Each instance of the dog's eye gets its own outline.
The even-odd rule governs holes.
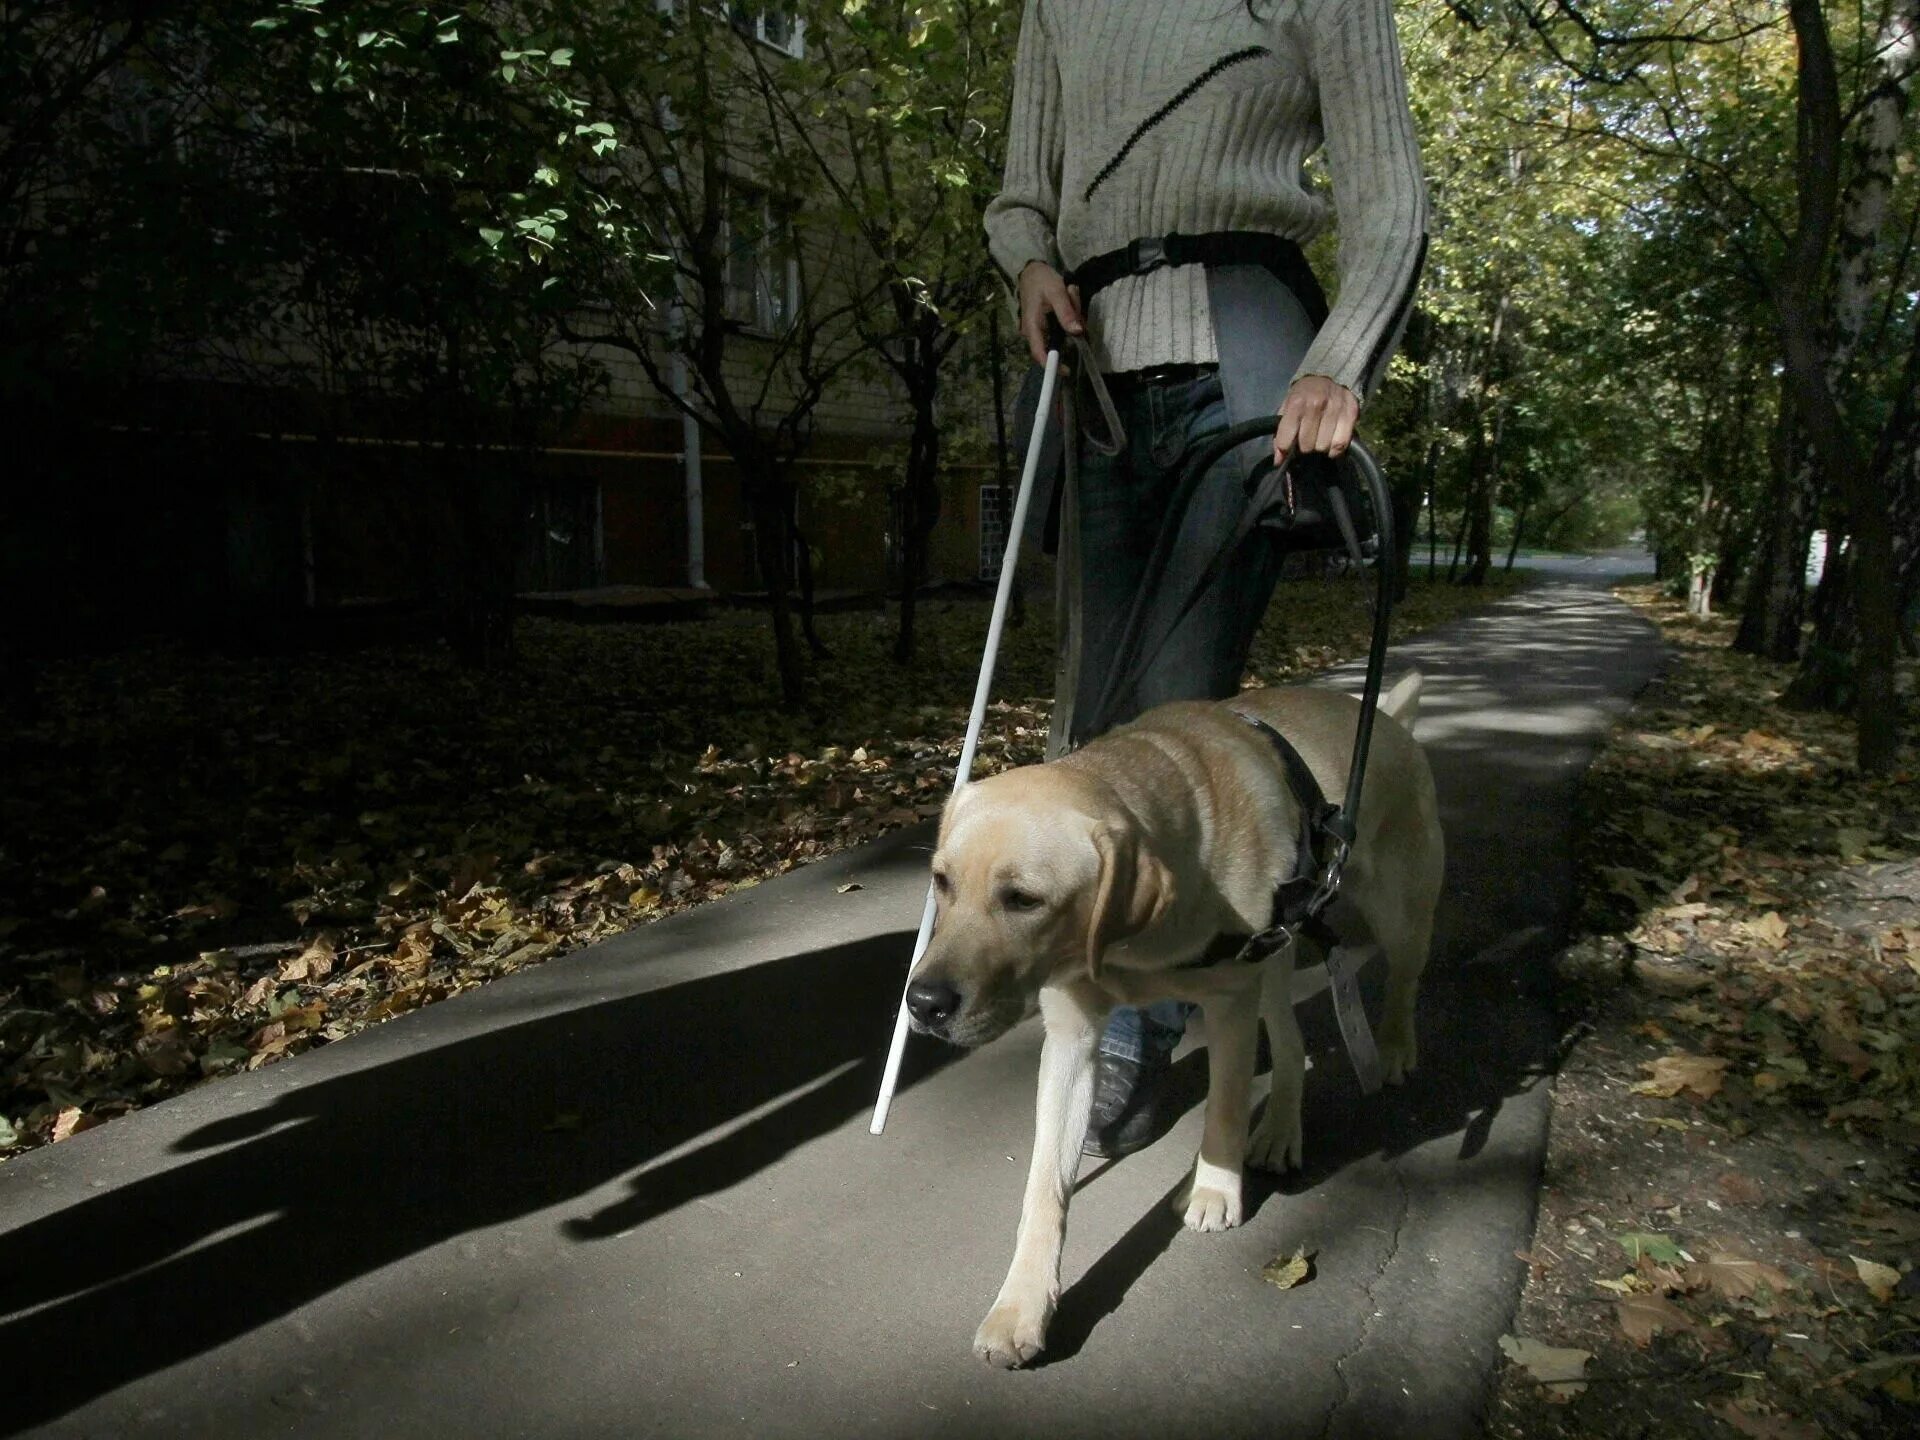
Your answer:
[[[1007,909],[1020,912],[1030,911],[1040,908],[1043,903],[1041,898],[1033,893],[1015,888],[1009,888],[1002,891],[1000,896],[1001,902]]]

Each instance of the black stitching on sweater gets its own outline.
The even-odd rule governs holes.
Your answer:
[[[1082,201],[1090,201],[1095,190],[1116,171],[1137,144],[1154,128],[1210,81],[1227,69],[1248,60],[1270,55],[1269,48],[1262,46],[1253,46],[1234,52],[1220,58],[1138,126],[1116,153],[1087,186]]]

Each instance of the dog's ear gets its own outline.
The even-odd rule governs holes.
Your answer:
[[[1098,979],[1106,947],[1145,930],[1165,913],[1173,898],[1172,876],[1162,861],[1140,841],[1132,827],[1105,825],[1096,828],[1092,839],[1101,864],[1096,893],[1087,928],[1087,965],[1089,978]]]

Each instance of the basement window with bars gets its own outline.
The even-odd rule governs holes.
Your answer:
[[[979,578],[983,580],[998,580],[1007,544],[1010,499],[1000,485],[982,485],[979,489]]]

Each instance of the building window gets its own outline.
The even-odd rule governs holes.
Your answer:
[[[799,267],[790,208],[764,189],[739,181],[727,182],[724,236],[727,316],[738,324],[773,335],[789,329],[796,318],[800,299]]]
[[[1010,515],[1003,502],[1010,503],[1010,497],[998,484],[981,486],[979,490],[979,577],[983,580],[996,580],[999,576],[1006,548]]]
[[[729,5],[729,16],[732,24],[743,34],[748,35],[788,55],[798,58],[804,55],[804,22],[785,9],[756,9],[737,0]]]

